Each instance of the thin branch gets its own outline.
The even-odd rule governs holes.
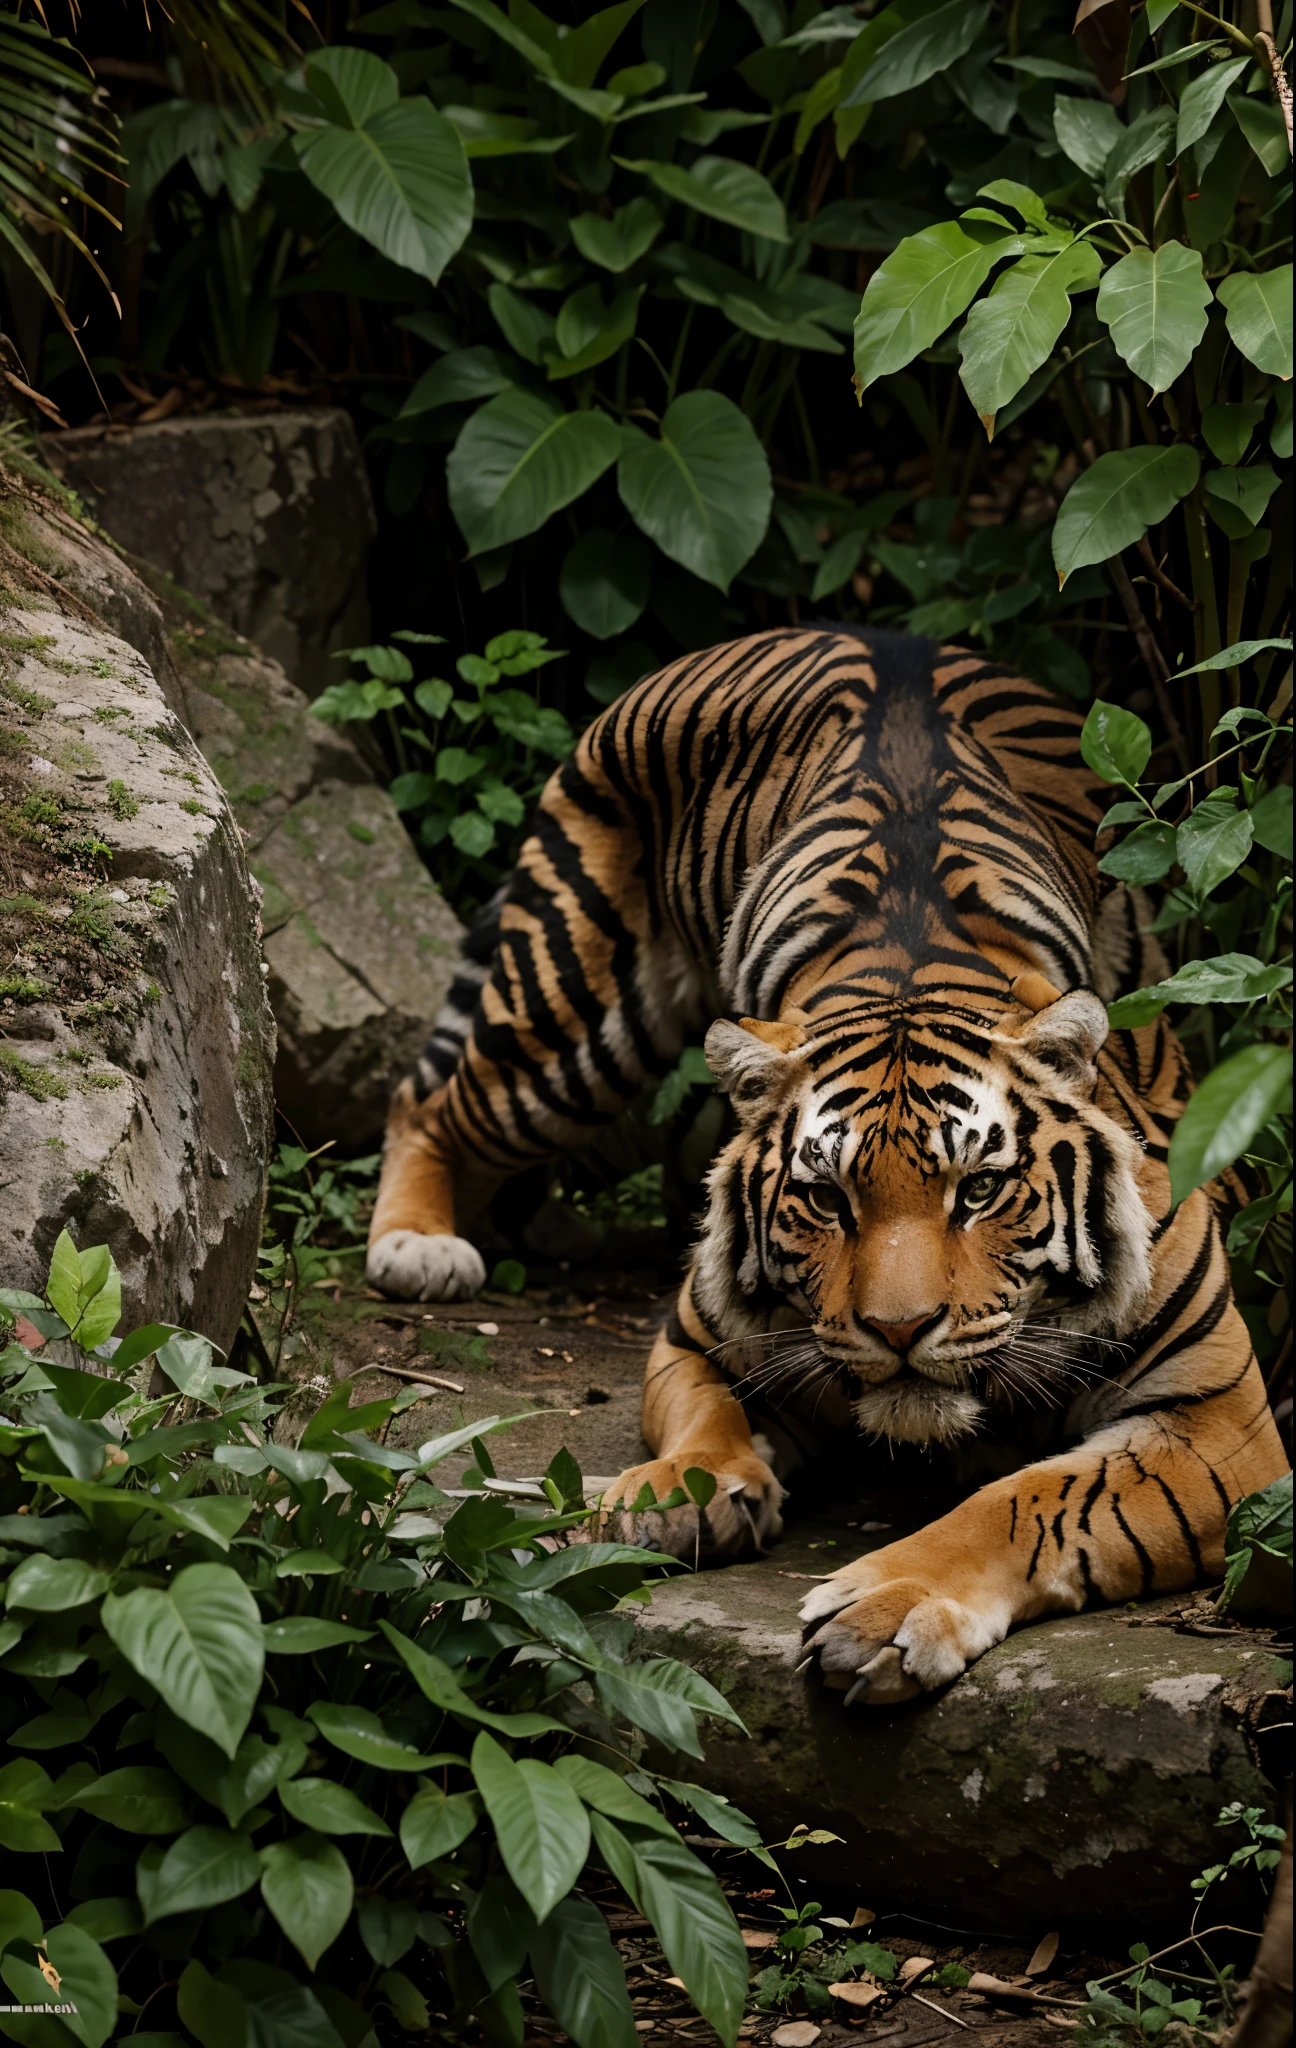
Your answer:
[[[1202,610],[1200,603],[1186,595],[1166,574],[1155,558],[1146,533],[1137,542],[1139,551],[1155,584],[1174,598],[1191,614]]]
[[[1255,38],[1255,47],[1263,57],[1268,67],[1274,92],[1283,114],[1290,156],[1293,149],[1293,98],[1291,84],[1287,77],[1283,62],[1274,40],[1274,27],[1271,0],[1257,0],[1258,31]]]

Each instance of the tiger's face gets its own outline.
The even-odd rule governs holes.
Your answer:
[[[1089,1340],[1125,1329],[1149,1283],[1149,1218],[1136,1184],[1141,1154],[1131,1137],[1094,1104],[1097,1053],[1108,1027],[1099,998],[1079,992],[996,1018],[915,1012],[901,1019],[878,1003],[829,1025],[719,1023],[707,1035],[708,1062],[735,1104],[742,1129],[714,1166],[695,1284],[700,1310],[724,1336],[753,1334],[792,1320],[812,1331],[816,1374],[829,1370],[850,1387],[856,1418],[867,1431],[906,1441],[953,1440],[975,1428],[990,1404],[1036,1393],[1056,1398]]]

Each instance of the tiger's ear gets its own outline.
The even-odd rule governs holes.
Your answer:
[[[789,1080],[800,1076],[801,1064],[794,1056],[805,1035],[800,1023],[787,1019],[769,1022],[745,1018],[737,1023],[720,1019],[709,1028],[704,1043],[706,1058],[719,1088],[730,1096],[741,1119],[748,1121],[759,1115],[782,1091]]]
[[[1090,1090],[1097,1084],[1096,1056],[1108,1036],[1109,1026],[1106,1007],[1094,992],[1079,990],[1050,1000],[1023,1023],[1016,1035],[1016,1043],[1038,1061],[1054,1069],[1063,1079]]]

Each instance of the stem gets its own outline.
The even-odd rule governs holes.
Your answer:
[[[696,309],[695,303],[691,301],[687,306],[681,326],[672,360],[667,387],[667,404],[673,401],[681,373],[685,351]]]
[[[1241,30],[1203,6],[1197,4],[1197,0],[1179,0],[1179,4],[1184,6],[1197,15],[1213,23],[1230,38],[1249,53],[1253,53],[1254,47],[1252,42]]]
[[[1115,1982],[1183,1947],[1203,1940],[1216,1932],[1230,1932],[1241,1935],[1251,1940],[1257,1940],[1261,1937],[1255,1930],[1245,1930],[1230,1924],[1219,1924],[1194,1934],[1190,1934],[1139,1961],[1091,1982],[1101,1985]]]

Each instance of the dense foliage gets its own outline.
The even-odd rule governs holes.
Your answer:
[[[585,1885],[603,1869],[654,1926],[672,1969],[731,2048],[747,1990],[746,1950],[716,1879],[682,1842],[669,1814],[697,1813],[707,1832],[767,1856],[750,1821],[713,1794],[644,1767],[642,1744],[698,1758],[700,1717],[736,1718],[722,1695],[680,1662],[625,1656],[648,1569],[668,1561],[626,1546],[565,1540],[588,1523],[579,1469],[562,1451],[532,1498],[494,1489],[486,1421],[405,1451],[386,1442],[390,1422],[425,1390],[352,1407],[350,1386],[338,1384],[291,1444],[270,1433],[286,1392],[220,1363],[205,1338],[156,1324],[116,1341],[121,1281],[104,1246],[78,1253],[65,1234],[56,1247],[45,1299],[0,1290],[8,1343],[0,1354],[0,1673],[0,1847],[11,1889],[0,1890],[0,1977],[19,2004],[70,2003],[75,2013],[0,2011],[0,2031],[30,2048],[98,2048],[120,2034],[157,2048],[178,2042],[177,2021],[206,2048],[364,2048],[376,2023],[408,2030],[479,2028],[505,2048],[523,2040],[519,1982],[528,1982],[580,2048],[631,2048],[636,2038],[622,1964]],[[473,1457],[456,1499],[424,1475],[462,1445]]]

